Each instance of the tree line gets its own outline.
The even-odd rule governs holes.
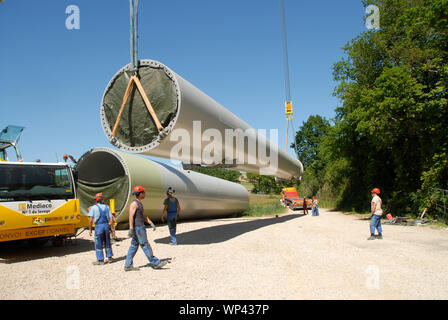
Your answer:
[[[333,200],[337,208],[346,210],[365,211],[369,209],[371,188],[378,187],[382,190],[382,197],[387,210],[396,215],[415,214],[427,207],[434,215],[434,188],[448,188],[448,113],[447,105],[448,63],[448,0],[384,0],[380,1],[362,1],[365,6],[373,4],[380,8],[380,29],[363,32],[344,46],[344,57],[333,65],[333,75],[337,85],[333,94],[340,100],[340,106],[335,109],[335,119],[328,120],[318,115],[309,116],[297,132],[292,147],[296,148],[305,168],[304,176],[300,188],[301,192],[310,193],[319,192],[322,196]]]
[[[250,190],[252,193],[273,194],[280,194],[282,188],[287,187],[291,187],[293,186],[298,187],[298,181],[289,181],[277,180],[273,177],[267,176],[263,176],[258,174],[250,173],[245,173],[244,176],[241,172],[228,169],[217,168],[208,168],[204,167],[199,169],[194,169],[194,171],[237,183],[248,182],[251,186]]]

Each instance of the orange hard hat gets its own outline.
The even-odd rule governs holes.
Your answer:
[[[96,203],[97,202],[99,202],[103,200],[104,198],[103,194],[101,193],[97,193],[95,196]]]
[[[134,187],[132,194],[135,195],[136,195],[142,192],[145,192],[145,188],[144,188],[141,186],[138,186]]]
[[[381,192],[379,188],[375,188],[371,190],[371,194],[372,193],[380,194]]]

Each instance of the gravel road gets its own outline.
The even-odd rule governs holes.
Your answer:
[[[236,218],[182,222],[178,226],[178,246],[169,246],[167,225],[160,225],[155,232],[147,228],[148,237],[155,254],[159,259],[170,259],[170,263],[160,270],[151,269],[141,248],[134,259],[134,265],[143,268],[134,272],[123,272],[124,260],[130,244],[126,231],[118,231],[117,236],[123,239],[113,244],[114,256],[118,262],[102,266],[94,266],[95,255],[92,238],[85,232],[73,243],[58,247],[47,245],[41,248],[32,248],[22,245],[7,246],[0,244],[0,299],[300,299],[448,299],[448,230],[424,226],[403,226],[383,224],[384,240],[366,241],[369,234],[369,221],[357,216],[321,209],[320,217],[304,216],[299,212],[292,212],[276,217],[254,218]]]

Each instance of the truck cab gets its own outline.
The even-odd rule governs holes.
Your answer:
[[[81,216],[79,200],[76,196],[75,182],[71,167],[66,163],[11,162],[5,161],[0,161],[0,242],[25,239],[64,237],[75,234],[77,229],[88,225],[87,216]]]

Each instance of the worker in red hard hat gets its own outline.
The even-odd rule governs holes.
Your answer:
[[[105,263],[104,259],[103,248],[106,252],[107,261],[105,261],[109,263],[113,261],[113,254],[111,246],[110,235],[110,227],[113,222],[113,217],[108,206],[104,204],[104,197],[102,193],[96,193],[95,198],[96,203],[94,206],[90,207],[88,215],[89,217],[89,232],[92,237],[92,233],[93,221],[95,224],[95,248],[97,260],[92,264],[97,265],[102,265]],[[104,248],[103,243],[105,244],[105,248]]]
[[[380,239],[384,238],[382,237],[382,233],[381,218],[383,213],[382,208],[382,201],[379,195],[381,192],[379,188],[375,188],[371,190],[372,200],[371,202],[370,231],[371,234],[368,240]],[[375,235],[375,229],[377,229],[379,235]]]
[[[133,266],[133,259],[139,247],[140,246],[150,262],[150,266],[155,269],[159,269],[165,265],[166,265],[167,261],[162,261],[153,255],[153,252],[147,238],[145,223],[146,221],[155,231],[155,226],[151,220],[144,215],[144,209],[142,201],[146,196],[145,188],[141,186],[134,187],[132,194],[137,198],[130,204],[129,215],[129,231],[128,235],[132,238],[131,245],[128,251],[124,269],[126,271],[135,271],[140,270]]]

